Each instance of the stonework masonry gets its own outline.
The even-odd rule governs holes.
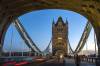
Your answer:
[[[64,22],[62,19],[62,17],[59,17],[56,23],[53,21],[52,26],[52,48],[53,56],[58,55],[62,55],[60,54],[64,55],[67,55],[68,53],[68,40],[67,42],[68,38],[68,22]]]

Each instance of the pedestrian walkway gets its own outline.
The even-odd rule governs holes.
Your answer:
[[[74,61],[75,60],[71,59],[66,58],[65,61],[65,66],[76,66]],[[96,65],[91,63],[81,62],[80,66],[96,66]]]

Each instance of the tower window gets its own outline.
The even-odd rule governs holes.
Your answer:
[[[62,32],[64,30],[62,28],[58,28],[57,30],[58,32]]]
[[[57,38],[61,40],[63,38],[59,37]]]

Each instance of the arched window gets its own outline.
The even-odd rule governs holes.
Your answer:
[[[59,32],[62,32],[64,30],[61,28],[57,28],[58,33]]]

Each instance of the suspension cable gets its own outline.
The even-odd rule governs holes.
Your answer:
[[[49,43],[44,51],[45,53],[47,51],[48,53],[48,50],[52,41],[52,37]]]
[[[92,28],[92,26],[88,21],[85,27],[84,31],[80,40],[74,52],[71,47],[69,41],[68,39],[68,41],[69,47],[72,53],[73,52],[73,54],[78,53],[82,50],[88,38]]]
[[[40,50],[32,40],[26,31],[23,26],[20,22],[19,19],[16,19],[13,23],[20,35],[29,48],[33,49],[31,50],[36,52],[38,53],[42,53],[41,52]]]

